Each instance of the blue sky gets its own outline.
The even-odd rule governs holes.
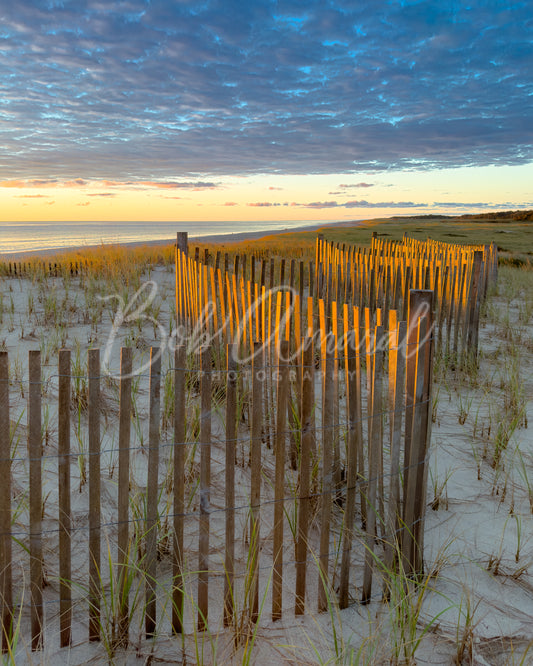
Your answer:
[[[277,216],[368,217],[392,211],[453,211],[533,207],[533,66],[533,10],[531,2],[382,2],[284,2],[88,1],[68,0],[2,2],[0,5],[0,196],[11,215],[36,216],[46,202],[51,216],[70,205],[72,214],[102,215],[104,199],[114,219],[124,214],[120,198],[163,204],[177,216],[196,207],[198,216],[257,215]]]

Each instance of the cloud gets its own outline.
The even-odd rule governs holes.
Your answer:
[[[236,202],[226,202],[225,201],[224,206],[236,206],[239,204]]]
[[[0,182],[0,187],[7,188],[18,188],[25,187],[25,182],[23,181],[17,180],[14,180],[10,181],[6,181]]]
[[[183,182],[169,181],[154,181],[132,180],[115,181],[105,180],[89,180],[78,178],[76,179],[42,179],[10,180],[0,181],[0,187],[9,188],[22,188],[77,187],[81,188],[98,186],[103,187],[129,188],[136,187],[163,189],[189,189],[193,190],[214,189],[219,186],[214,182],[196,181],[187,181]]]
[[[356,201],[343,202],[342,206],[348,208],[420,208],[424,208],[429,205],[426,203],[402,202],[369,202],[364,200]]]
[[[340,184],[339,187],[344,189],[351,188],[369,188],[374,186],[375,185],[371,183],[359,182],[361,183],[347,184]]]
[[[434,202],[433,206],[441,208],[470,208],[491,207],[491,204],[481,202],[473,203],[449,202]],[[501,208],[501,205],[496,206]]]
[[[254,207],[273,207],[280,206],[281,204],[277,202],[254,202],[250,203],[247,203],[247,206]]]
[[[53,187],[84,187],[99,179],[104,187],[151,187],[163,189],[211,189],[221,175],[382,172],[391,169],[418,170],[463,166],[524,164],[533,161],[533,74],[530,66],[533,49],[527,28],[531,22],[529,3],[391,3],[381,0],[371,4],[290,0],[278,6],[263,0],[249,2],[159,3],[130,0],[126,3],[11,2],[2,9],[2,89],[0,134],[2,187]],[[371,183],[360,182],[349,187],[370,187]]]
[[[12,180],[0,181],[0,187],[9,188],[44,187],[56,187],[58,182],[57,180],[53,179],[33,179],[29,180]]]
[[[365,200],[353,200],[347,202],[329,201],[305,203],[296,204],[292,204],[314,209],[337,208],[424,208],[428,206],[428,203],[401,202],[369,202]]]
[[[303,204],[296,204],[303,206],[307,208],[320,209],[340,207],[342,205],[335,201],[328,201],[326,202],[315,202]]]
[[[41,198],[48,198],[48,195],[38,194],[34,194],[36,195],[16,195],[16,198],[34,199]]]
[[[91,197],[114,197],[118,195],[116,193],[106,192],[103,193],[87,193],[86,196]]]
[[[212,182],[168,182],[146,181],[141,181],[137,182],[129,181],[123,185],[138,185],[146,187],[165,189],[191,189],[195,190],[210,189],[214,189],[218,186]]]

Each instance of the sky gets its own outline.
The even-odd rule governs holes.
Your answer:
[[[395,215],[448,213],[533,208],[533,12],[531,2],[467,1],[256,0],[125,0],[0,0],[0,220],[350,220]]]

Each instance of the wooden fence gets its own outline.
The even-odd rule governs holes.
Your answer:
[[[229,343],[222,354],[211,344],[189,354],[182,344],[175,349],[171,373],[163,373],[159,351],[152,347],[147,405],[148,441],[133,445],[131,428],[142,407],[132,394],[137,378],[130,348],[122,348],[120,375],[114,380],[101,371],[99,349],[90,349],[87,361],[87,407],[82,423],[89,444],[83,453],[72,444],[80,432],[74,387],[81,378],[72,374],[70,350],[60,350],[57,374],[42,381],[40,351],[30,351],[27,399],[27,456],[14,449],[16,427],[9,415],[14,391],[9,382],[8,352],[0,352],[0,597],[2,601],[2,646],[7,651],[19,618],[22,637],[30,632],[32,650],[42,649],[50,604],[59,604],[60,646],[71,644],[74,606],[85,603],[88,640],[101,640],[109,608],[113,608],[113,639],[118,646],[127,644],[132,618],[140,609],[131,585],[142,586],[144,634],[149,638],[161,631],[163,596],[172,602],[171,629],[177,633],[190,631],[193,611],[199,631],[214,623],[258,622],[266,598],[274,621],[289,611],[301,615],[310,605],[322,612],[335,597],[342,609],[358,597],[364,604],[382,593],[373,582],[377,572],[386,595],[388,572],[399,566],[412,574],[422,571],[427,452],[432,416],[433,291],[415,289],[409,293],[408,317],[404,322],[395,310],[389,310],[389,328],[370,324],[355,305],[342,335],[331,333],[317,340],[305,333],[298,338],[278,334],[272,354],[261,338],[252,340],[252,357],[244,363],[238,344]],[[42,396],[57,392],[57,423],[46,424],[58,437],[44,438]],[[102,425],[111,418],[118,431],[111,453],[103,449]],[[161,402],[172,399],[173,429],[165,444]],[[133,467],[144,461],[146,478],[136,486],[140,501],[133,503]],[[85,568],[72,567],[73,541],[85,545]],[[106,455],[118,456],[111,503],[108,487],[115,467],[101,462]],[[54,515],[44,506],[53,485],[58,489]],[[19,504],[21,494],[29,493],[27,509]],[[223,588],[223,606],[216,605],[218,588]],[[29,605],[30,627],[23,625]],[[87,483],[81,470],[88,460]]]
[[[54,261],[44,261],[37,259],[29,261],[6,261],[0,262],[0,274],[12,277],[22,277],[31,274],[39,274],[50,277],[57,277],[61,275],[68,274],[72,276],[81,274],[83,271],[88,269],[90,265],[88,261],[78,261],[65,263]]]
[[[497,279],[497,250],[495,246],[460,246],[431,241],[421,242],[405,237],[403,242],[380,241],[374,236],[370,249],[325,242],[321,237],[317,238],[315,261],[286,260],[282,258],[258,259],[254,256],[235,256],[231,266],[228,253],[210,256],[207,248],[202,261],[197,247],[194,256],[189,256],[186,233],[179,233],[176,248],[176,310],[179,323],[189,331],[193,328],[207,333],[217,344],[236,340],[250,350],[254,338],[265,342],[273,337],[278,341],[284,334],[289,340],[305,334],[323,339],[331,331],[338,337],[351,326],[353,308],[358,307],[367,324],[389,326],[390,310],[397,316],[390,324],[407,317],[410,289],[428,289],[434,292],[436,342],[438,350],[464,359],[477,357],[480,309],[489,285]]]
[[[136,378],[131,349],[122,348],[120,377],[116,381],[101,371],[98,349],[88,351],[86,411],[73,411],[80,377],[72,374],[69,350],[61,350],[55,385],[57,392],[57,442],[43,442],[43,384],[39,351],[30,352],[27,399],[27,456],[15,455],[7,352],[0,352],[0,588],[3,650],[9,649],[16,624],[29,604],[31,649],[43,647],[50,591],[42,592],[46,577],[59,605],[60,642],[63,647],[71,643],[74,604],[87,603],[88,640],[101,640],[108,608],[113,608],[113,641],[125,646],[139,602],[132,600],[132,580],[143,587],[142,617],[146,638],[161,631],[163,597],[172,599],[171,628],[177,633],[190,631],[192,610],[199,631],[220,620],[225,626],[260,621],[260,599],[268,599],[274,621],[291,609],[297,615],[313,604],[322,612],[335,597],[342,609],[358,596],[363,604],[374,598],[373,579],[378,571],[387,595],[387,575],[399,566],[411,576],[423,571],[424,512],[427,477],[426,460],[432,421],[431,381],[434,351],[476,357],[480,307],[490,282],[496,278],[497,257],[493,246],[467,247],[404,238],[402,244],[373,239],[371,249],[335,245],[318,238],[314,262],[237,255],[189,256],[186,234],[178,234],[176,253],[176,315],[181,335],[170,373],[163,373],[159,349],[151,349],[147,418],[148,442],[133,446],[131,427],[140,420],[138,400],[133,398]],[[108,483],[103,464],[102,422],[110,408],[116,413],[118,474],[112,518],[101,502]],[[86,569],[82,575],[72,567],[73,538],[87,544]],[[146,478],[137,488],[138,504],[132,502],[132,470],[139,456],[145,456]],[[170,445],[163,442],[162,385],[174,419]],[[87,519],[72,514],[72,478],[78,479]],[[53,478],[57,487],[57,514],[52,518],[44,509]],[[87,434],[87,451],[70,446],[83,425]],[[217,586],[223,587],[221,610],[215,602]],[[163,584],[165,565],[171,565],[171,579]]]

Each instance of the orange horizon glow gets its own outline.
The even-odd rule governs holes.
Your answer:
[[[39,222],[100,221],[104,222],[237,221],[263,222],[274,221],[313,222],[375,218],[385,216],[439,213],[448,214],[533,207],[533,202],[528,201],[529,184],[533,178],[533,165],[511,167],[464,168],[425,172],[389,172],[385,174],[271,175],[212,177],[208,176],[178,180],[90,180],[78,176],[63,180],[54,178],[10,179],[0,181],[0,222]]]

